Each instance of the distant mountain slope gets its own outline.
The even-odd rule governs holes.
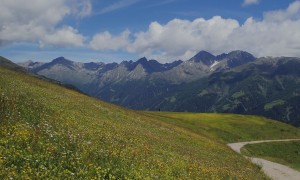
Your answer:
[[[16,64],[15,64],[9,60],[1,56],[0,57],[0,67],[2,67],[12,70],[24,72],[27,72],[25,68],[20,66]]]
[[[257,114],[289,123],[298,126],[300,125],[299,96],[299,58],[288,58],[284,57],[278,58],[263,58],[257,59],[252,55],[244,51],[234,51],[227,54],[223,54],[215,56],[205,51],[201,51],[187,61],[177,61],[167,64],[161,64],[154,60],[149,60],[142,58],[135,62],[131,61],[124,61],[120,64],[114,63],[109,64],[99,63],[77,63],[61,58],[52,61],[52,62],[33,67],[25,66],[32,71],[57,80],[74,85],[88,94],[103,100],[134,109],[149,110],[187,111],[200,112],[229,112],[243,114]],[[94,66],[91,68],[86,68],[89,66]]]
[[[137,112],[112,105],[95,99],[65,88],[56,84],[45,81],[27,74],[0,66],[0,152],[1,156],[0,163],[0,178],[5,179],[135,179],[235,179],[262,179],[266,178],[257,166],[253,165],[241,156],[230,150],[221,140],[209,134],[197,133],[171,123],[162,121],[157,117],[141,112]],[[254,127],[261,127],[273,130],[274,122],[271,127],[267,125],[268,120],[262,119],[260,124],[253,124]],[[288,134],[296,129],[277,122],[276,133],[281,127],[289,130]],[[240,118],[246,121],[252,117]],[[291,133],[294,137],[297,133]]]
[[[207,76],[215,71],[219,71],[243,64],[255,60],[255,58],[249,53],[241,51],[235,51],[228,54],[224,54],[216,56],[204,51],[201,51],[188,61],[175,61],[171,63],[162,64],[154,60],[148,60],[144,57],[135,62],[131,61],[123,61],[121,64],[113,63],[108,64],[91,62],[92,63],[81,63],[73,62],[62,57],[55,59],[49,63],[31,62],[31,61],[19,64],[32,72],[66,83],[74,85],[83,91],[93,96],[107,99],[108,97],[101,92],[107,91],[108,86],[123,86],[128,82],[142,84],[136,81],[139,81],[149,83],[157,83],[159,84],[166,83],[168,87],[171,84],[180,84],[184,82],[190,82],[198,79],[202,77]],[[168,88],[162,87],[164,89]]]
[[[215,73],[206,78],[182,86],[178,86],[154,107],[159,107],[165,110],[178,111],[209,112],[220,112],[244,114],[252,114],[261,115],[298,126],[300,125],[300,58],[283,58],[261,58],[251,63],[225,71]]]
[[[255,60],[255,57],[246,52],[240,51],[234,51],[228,54],[224,54],[216,56],[204,51],[201,51],[189,60],[184,62],[180,60],[170,63],[162,64],[154,60],[148,60],[144,57],[136,61],[124,61],[119,64],[115,63],[109,63],[109,64],[90,62],[92,63],[83,63],[73,62],[62,57],[55,59],[51,63],[28,62],[19,64],[31,71],[59,81],[75,85],[84,91],[88,91],[87,85],[88,86],[92,84],[101,88],[105,85],[125,81],[150,79],[155,80],[164,80],[173,83],[189,82],[211,74],[212,72],[219,71],[241,65]]]

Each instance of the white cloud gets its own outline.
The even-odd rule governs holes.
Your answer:
[[[90,43],[90,47],[95,50],[100,50],[104,51],[109,50],[113,50],[117,51],[118,50],[125,49],[128,44],[130,43],[129,40],[129,36],[130,32],[127,30],[118,35],[119,36],[112,36],[108,31],[96,34],[92,39]]]
[[[218,16],[216,16],[211,19],[207,20],[200,18],[193,21],[189,21],[185,20],[175,19],[164,25],[159,24],[158,22],[154,22],[150,24],[148,31],[135,34],[135,39],[133,43],[129,45],[128,50],[134,52],[141,54],[155,54],[157,55],[162,54],[166,57],[173,58],[179,57],[180,58],[187,58],[187,56],[200,50],[208,50],[212,51],[216,49],[222,49],[223,47],[222,42],[227,41],[227,38],[234,29],[239,27],[238,21],[231,19],[223,19]]]
[[[244,0],[243,5],[243,6],[247,6],[257,4],[261,1],[259,0]]]
[[[99,44],[103,44],[101,48],[93,48],[96,49],[115,50],[124,49],[129,52],[134,53],[152,58],[156,58],[162,61],[168,61],[180,58],[185,60],[191,57],[200,50],[206,50],[216,54],[227,52],[234,50],[245,50],[257,56],[300,56],[300,1],[296,1],[284,10],[266,12],[261,20],[256,20],[251,17],[241,24],[236,19],[225,19],[219,16],[208,19],[199,18],[192,21],[177,19],[172,20],[166,24],[161,24],[157,22],[152,22],[149,26],[148,30],[133,34],[119,35],[115,37],[108,32],[103,33],[100,37]],[[94,38],[94,43],[97,42],[97,38]]]
[[[292,21],[296,21],[300,19],[300,1],[295,1],[294,3],[290,4],[288,8],[285,10],[280,10],[268,12],[264,13],[264,20],[270,22],[280,22],[292,20]]]
[[[79,35],[77,30],[69,26],[67,26],[60,29],[57,29],[54,33],[45,35],[42,39],[40,43],[41,46],[44,46],[44,44],[57,45],[55,46],[65,47],[69,45],[72,45],[78,47],[83,47],[85,38],[83,35],[80,34]]]
[[[109,31],[98,33],[92,37],[89,43],[89,48],[101,51],[126,51],[131,53],[158,59],[164,61],[178,59],[188,59],[200,50],[206,50],[216,54],[227,52],[238,49],[248,51],[257,56],[300,56],[300,1],[295,1],[286,9],[268,12],[265,12],[261,20],[257,20],[251,17],[241,24],[235,19],[227,19],[217,16],[207,19],[199,18],[192,21],[179,19],[174,19],[165,24],[157,22],[152,22],[146,31],[131,33],[127,30],[117,35],[113,35]],[[51,46],[66,47],[73,46],[80,47],[85,46],[86,38],[76,29],[67,25],[60,25],[68,15],[82,18],[90,15],[92,11],[92,7],[91,0],[0,0],[0,46],[8,43],[17,42],[28,42],[39,43],[41,47],[46,46]],[[126,7],[138,2],[140,0],[121,0],[101,10],[103,14],[122,8]],[[247,1],[249,5],[250,2],[254,3],[254,1]]]
[[[295,1],[285,10],[281,10],[269,12],[265,13],[263,20],[257,21],[252,18],[248,18],[248,20],[240,27],[234,31],[228,38],[233,39],[232,44],[231,43],[232,48],[248,50],[258,56],[300,56],[300,36],[299,32],[300,26],[300,1]]]
[[[84,41],[78,42],[80,40],[84,40],[80,34],[75,30],[71,28],[61,28],[57,27],[60,22],[62,22],[65,17],[69,15],[72,15],[72,11],[70,3],[75,2],[70,0],[0,0],[0,42],[4,42],[8,43],[13,42],[40,42],[45,45],[61,46],[62,45],[71,46],[75,46],[82,45]],[[87,11],[84,7],[79,13],[83,13],[82,16],[87,14],[88,9]],[[49,39],[51,36],[52,40]]]
[[[141,0],[121,0],[119,1],[114,3],[109,6],[106,7],[102,9],[99,13],[100,14],[104,14],[109,13],[113,11],[127,7],[132,5],[140,1]]]

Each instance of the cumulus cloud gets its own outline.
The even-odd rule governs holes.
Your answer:
[[[300,56],[300,36],[299,32],[300,26],[300,1],[294,1],[287,9],[268,12],[266,12],[261,20],[257,20],[251,17],[241,24],[235,19],[227,19],[217,16],[207,19],[199,18],[192,21],[187,20],[175,19],[165,24],[161,24],[158,22],[153,22],[149,25],[148,30],[131,34],[128,32],[123,35],[113,36],[108,32],[103,33],[93,39],[92,48],[102,50],[102,49],[109,50],[124,50],[151,58],[155,58],[164,61],[173,60],[179,58],[185,60],[191,57],[200,50],[206,50],[216,54],[227,52],[234,50],[243,50],[248,51],[259,57],[262,56]]]
[[[290,5],[286,10],[281,10],[268,12],[264,14],[263,20],[259,21],[255,20],[252,18],[248,18],[244,24],[238,28],[233,31],[229,38],[235,40],[231,43],[232,48],[240,49],[249,50],[258,56],[282,56],[300,56],[300,37],[299,33],[300,25],[300,1],[296,1]]]
[[[92,39],[90,43],[90,47],[95,50],[100,50],[104,51],[111,50],[115,50],[125,49],[130,42],[129,41],[129,36],[130,32],[127,30],[117,36],[114,36],[112,35],[107,31],[100,33],[96,34]]]
[[[134,52],[145,55],[154,54],[158,56],[161,54],[165,55],[164,59],[168,57],[170,58],[172,57],[187,58],[188,55],[195,53],[201,49],[210,50],[219,49],[223,49],[223,44],[219,42],[225,42],[232,31],[239,26],[238,21],[231,19],[223,19],[217,15],[211,19],[207,20],[200,18],[193,21],[189,21],[185,20],[175,19],[164,25],[159,24],[158,22],[154,22],[150,24],[148,31],[136,33],[134,42],[129,45],[127,49],[131,52]]]
[[[290,4],[288,8],[285,10],[280,10],[268,12],[264,13],[264,20],[270,22],[275,22],[292,21],[299,21],[300,19],[300,1],[295,1],[294,3]]]
[[[260,0],[244,0],[243,5],[243,6],[247,6],[251,5],[258,4]]]
[[[8,43],[13,42],[20,42],[24,41],[29,42],[39,42],[45,45],[47,44],[55,46],[57,45],[80,46],[82,45],[84,40],[83,36],[74,29],[70,27],[65,27],[61,28],[57,27],[60,22],[67,16],[72,14],[71,1],[69,0],[1,0],[0,13],[0,42],[4,42]],[[80,9],[82,10],[76,12],[82,13],[81,16],[86,15],[90,11],[85,8]]]
[[[83,47],[85,38],[83,35],[78,34],[78,31],[75,29],[69,26],[67,26],[60,29],[57,29],[54,33],[50,34],[46,34],[43,38],[43,39],[40,43],[41,46],[44,46],[44,44],[50,44],[62,47],[65,47],[71,44],[71,45],[79,47]]]
[[[218,16],[213,17],[209,19],[198,18],[192,21],[180,19],[174,19],[164,24],[157,22],[150,23],[148,29],[144,31],[132,33],[127,30],[119,34],[114,35],[107,31],[98,33],[93,36],[88,44],[91,49],[102,51],[118,51],[120,50],[165,61],[180,59],[186,60],[202,49],[217,54],[238,49],[248,51],[257,56],[300,56],[300,0],[290,4],[286,9],[267,12],[264,13],[263,18],[259,20],[249,17],[244,23],[239,23],[238,20],[225,18]],[[48,46],[68,47],[71,46],[79,47],[86,46],[86,37],[73,27],[61,24],[66,17],[71,16],[82,18],[88,16],[92,13],[92,7],[91,0],[0,0],[0,46],[15,42],[28,42],[39,43],[41,47]],[[110,6],[102,9],[102,13],[107,13],[136,3],[140,0],[120,0]],[[244,1],[249,5],[259,1]],[[164,2],[172,2],[172,0],[167,0]]]

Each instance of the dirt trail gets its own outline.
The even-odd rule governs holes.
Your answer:
[[[249,159],[254,163],[262,167],[262,169],[265,173],[267,175],[274,180],[299,180],[300,178],[300,172],[290,168],[287,166],[276,163],[266,160],[260,158],[256,158],[248,157],[244,156]],[[295,141],[300,141],[300,139],[285,139],[283,140],[269,140],[255,141],[245,142],[233,143],[227,144],[229,147],[238,153],[242,153],[240,151],[242,147],[248,144],[253,144],[269,142],[276,142]]]

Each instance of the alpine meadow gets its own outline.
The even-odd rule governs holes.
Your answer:
[[[300,180],[300,0],[273,1],[269,0],[237,0],[233,1],[211,0],[196,1],[192,0],[98,0],[0,0],[0,180],[63,179],[78,180],[135,180],[264,180]]]
[[[203,179],[226,179],[230,178],[245,179],[268,179],[259,168],[231,150],[225,143],[238,141],[268,139],[300,138],[300,132],[297,128],[278,122],[255,116],[204,114],[190,113],[144,112],[134,111],[106,103],[65,87],[59,83],[46,80],[42,77],[27,73],[23,69],[3,58],[1,58],[1,77],[0,81],[1,87],[1,137],[0,141],[1,161],[1,177],[17,179],[22,178],[37,179],[44,178],[81,178],[130,179],[134,178],[167,179],[171,178],[188,179],[198,178]]]

